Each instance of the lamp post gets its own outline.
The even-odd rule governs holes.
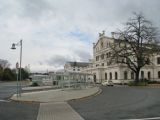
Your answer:
[[[19,95],[19,84],[18,79],[19,79],[18,75],[19,71],[18,73],[19,63],[17,61],[16,65],[16,69],[17,79],[17,99]]]
[[[19,78],[19,87],[18,84],[18,80],[17,83],[17,91],[20,91],[16,93],[19,94],[20,98],[21,96],[21,84],[22,76],[21,71],[22,57],[22,39],[17,43],[13,43],[11,49],[15,50],[16,48],[16,46],[20,46],[20,62],[19,75],[20,75]],[[19,88],[19,89],[18,90],[18,88]],[[17,96],[18,96],[18,95],[17,94]]]

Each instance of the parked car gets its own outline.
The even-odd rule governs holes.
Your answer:
[[[102,85],[107,86],[114,86],[114,83],[110,80],[106,81],[105,80],[102,84]]]

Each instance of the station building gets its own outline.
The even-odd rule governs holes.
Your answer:
[[[105,32],[104,31],[101,33],[99,33],[99,37],[96,43],[93,43],[93,58],[91,64],[82,71],[88,73],[94,74],[93,75],[94,82],[99,83],[103,83],[101,82],[108,80],[112,80],[114,84],[115,83],[119,84],[123,83],[127,83],[134,80],[135,76],[134,72],[130,70],[127,66],[127,65],[120,63],[110,63],[110,58],[112,54],[111,44],[112,45],[115,41],[116,43],[114,33],[111,34],[111,37],[109,37],[105,36]],[[151,64],[147,65],[146,65],[141,69],[139,78],[142,79],[147,79],[155,81],[160,81],[160,54],[156,53],[151,56],[150,58]]]

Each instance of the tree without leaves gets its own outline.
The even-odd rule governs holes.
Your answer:
[[[10,63],[6,60],[0,59],[0,67],[2,67],[4,69],[9,67],[10,65]]]
[[[7,60],[1,59],[0,60],[0,80],[4,80],[3,79],[4,70],[7,68],[9,68],[10,64]]]
[[[3,72],[2,80],[4,81],[15,80],[16,80],[16,74],[14,74],[10,68],[5,68]]]
[[[139,82],[139,73],[141,68],[150,63],[150,58],[152,54],[153,56],[153,52],[159,51],[159,47],[160,46],[156,45],[157,41],[157,37],[158,33],[156,28],[152,26],[152,24],[150,21],[146,20],[142,14],[136,14],[135,12],[134,17],[134,18],[128,20],[128,21],[125,25],[125,26],[124,30],[117,32],[116,31],[117,39],[114,39],[115,42],[111,48],[113,52],[112,59],[113,62],[113,58],[118,63],[126,64],[135,74],[135,81],[138,82]]]

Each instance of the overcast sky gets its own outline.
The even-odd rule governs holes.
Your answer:
[[[97,41],[98,37],[98,33],[105,29],[107,36],[111,36],[109,32],[115,31],[122,26],[122,23],[124,23],[131,17],[133,12],[143,12],[146,18],[152,21],[156,27],[160,27],[160,0],[0,0],[0,59],[6,59],[11,63],[11,67],[14,67],[16,62],[19,61],[20,46],[14,51],[10,49],[12,43],[16,43],[23,39],[23,55],[22,66],[30,65],[31,71],[41,71],[61,69],[66,61],[88,61],[88,59],[92,58],[92,43]]]

